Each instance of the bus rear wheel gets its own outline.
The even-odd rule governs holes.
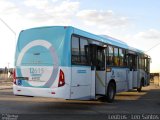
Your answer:
[[[114,82],[110,82],[108,86],[107,91],[106,98],[107,102],[111,103],[115,100],[114,99],[116,92],[116,87]]]
[[[142,91],[143,81],[142,79],[141,81],[139,89],[138,87],[137,90],[139,92],[141,92]]]

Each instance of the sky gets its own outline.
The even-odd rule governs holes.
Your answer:
[[[151,56],[152,60],[151,65],[151,72],[160,72],[160,35],[160,17],[159,13],[160,9],[160,0],[0,0],[0,36],[1,40],[0,47],[0,53],[1,57],[0,62],[0,68],[9,67],[14,67],[14,56],[15,48],[19,32],[22,30],[35,27],[42,26],[52,26],[57,25],[68,26],[73,26],[92,33],[100,35],[108,35],[114,38],[116,38],[125,42],[131,46],[143,50],[147,54]]]

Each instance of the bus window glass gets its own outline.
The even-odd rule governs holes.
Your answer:
[[[147,68],[147,58],[145,58],[145,71],[147,72],[148,71]]]
[[[146,73],[147,71],[147,74],[149,70],[148,65],[148,61],[149,59],[147,55],[145,55],[144,58],[145,66],[144,64],[145,70]]]
[[[148,56],[147,60],[147,64],[146,68],[147,66],[147,71],[145,72],[149,73],[150,71],[150,58]]]
[[[104,50],[105,52],[104,48],[100,48],[102,49],[98,49],[97,52],[97,65],[96,69],[99,70],[104,70],[105,68],[105,55]]]
[[[72,37],[72,64],[76,64],[80,63],[80,59],[79,54],[80,54],[79,47],[79,38],[77,37]]]
[[[123,61],[124,60],[123,64],[125,65],[123,66],[128,66],[128,59],[127,50],[123,49],[124,57]]]
[[[142,69],[142,60],[140,55],[139,58],[139,69]]]
[[[142,69],[145,70],[145,60],[143,55],[142,58]]]
[[[113,65],[113,47],[112,46],[108,46],[108,60],[107,65]]]
[[[80,38],[80,52],[81,60],[81,64],[83,64],[87,65],[88,63],[88,43],[87,39],[83,38]]]
[[[120,66],[124,66],[124,57],[125,51],[123,49],[119,49],[119,58]]]
[[[116,66],[120,65],[119,64],[118,51],[118,48],[114,48],[114,65]]]

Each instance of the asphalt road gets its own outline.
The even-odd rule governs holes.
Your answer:
[[[63,120],[61,119],[74,120],[78,119],[87,120],[99,120],[116,119],[120,120],[133,119],[144,119],[149,116],[149,119],[156,118],[154,119],[160,120],[160,87],[153,85],[151,85],[151,86],[143,88],[143,92],[139,93],[135,91],[125,92],[118,94],[114,103],[110,103],[97,101],[87,101],[71,100],[55,99],[51,98],[31,97],[18,96],[14,96],[12,92],[12,89],[1,89],[0,92],[0,120],[5,120],[8,118],[13,120],[22,119],[22,120],[35,119],[39,120],[58,119]]]

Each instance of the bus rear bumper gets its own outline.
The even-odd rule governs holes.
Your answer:
[[[13,87],[13,94],[15,95],[30,96],[46,97],[57,98],[69,99],[69,86],[66,85],[62,87],[54,88],[42,88],[26,87],[18,86],[14,84]]]

